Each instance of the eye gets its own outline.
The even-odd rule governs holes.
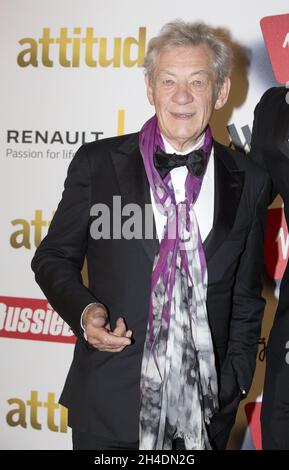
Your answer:
[[[166,86],[172,86],[174,83],[175,82],[171,79],[165,79],[161,82]]]
[[[203,87],[205,83],[203,80],[199,79],[195,79],[194,81],[193,79],[192,85],[195,87]]]
[[[191,84],[192,88],[200,90],[205,90],[208,85],[209,82],[208,77],[204,76],[198,76],[194,78],[192,78]]]

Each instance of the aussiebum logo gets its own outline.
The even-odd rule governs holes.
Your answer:
[[[55,342],[66,343],[75,343],[75,338],[70,328],[45,299],[34,299],[26,298],[6,297],[2,296],[0,299],[0,337],[20,339],[31,340]]]
[[[57,36],[53,36],[50,28],[45,27],[42,31],[42,36],[36,39],[32,37],[26,37],[19,40],[19,43],[23,48],[17,57],[17,62],[20,67],[38,67],[42,65],[46,67],[53,67],[57,65],[68,68],[73,67],[79,67],[83,65],[94,68],[101,67],[141,67],[143,64],[146,46],[146,27],[140,27],[138,33],[138,38],[129,36],[125,38],[117,37],[113,38],[97,37],[93,27],[88,27],[85,29],[78,27],[73,28],[72,31],[65,27],[61,28]]]
[[[67,409],[56,402],[55,397],[55,393],[47,392],[47,401],[41,401],[39,400],[37,391],[31,391],[29,399],[25,400],[16,397],[10,398],[6,401],[11,408],[6,417],[7,424],[12,427],[17,427],[19,426],[26,429],[29,425],[36,430],[41,430],[46,427],[53,432],[67,433]],[[45,424],[41,421],[46,420]]]

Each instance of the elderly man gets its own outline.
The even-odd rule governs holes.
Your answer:
[[[208,123],[214,110],[226,104],[230,87],[231,52],[229,47],[206,25],[176,21],[166,25],[149,44],[144,66],[148,98],[157,113],[137,133],[90,143],[80,148],[69,168],[63,196],[47,235],[38,249],[32,264],[36,279],[52,305],[71,327],[77,337],[74,357],[60,402],[68,408],[75,449],[220,449],[225,447],[240,400],[249,389],[253,375],[260,327],[264,304],[260,294],[261,288],[262,248],[268,189],[268,178],[253,162],[213,141]],[[114,220],[115,196],[119,196],[126,215],[121,233],[99,236],[96,204],[100,203],[109,209],[109,222]],[[156,236],[150,238],[142,225],[133,238],[126,230],[131,208],[137,205],[146,216],[152,208]],[[81,271],[85,255],[88,263],[89,288],[82,286]],[[148,224],[148,216],[140,219]]]

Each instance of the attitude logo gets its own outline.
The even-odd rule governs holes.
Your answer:
[[[56,402],[55,393],[48,392],[47,399],[43,401],[39,399],[39,395],[37,391],[33,390],[30,394],[30,396],[27,400],[17,397],[9,398],[7,402],[10,408],[6,416],[6,422],[11,427],[21,427],[25,429],[30,427],[36,430],[40,431],[44,429],[47,429],[53,432],[67,433],[67,409]]]
[[[24,247],[27,249],[31,249],[31,246],[39,247],[40,243],[46,234],[52,218],[54,214],[54,211],[52,211],[50,220],[43,219],[43,210],[35,210],[34,219],[30,220],[25,219],[21,218],[17,218],[11,221],[11,225],[17,229],[12,232],[10,239],[10,244],[13,248],[18,249]]]
[[[83,65],[94,68],[99,67],[112,67],[117,68],[122,66],[129,68],[137,66],[141,67],[143,63],[146,45],[146,27],[140,27],[138,33],[138,38],[129,36],[124,38],[118,37],[110,39],[103,37],[97,37],[93,28],[89,27],[85,29],[78,27],[73,28],[72,31],[65,27],[60,28],[59,32],[54,35],[50,28],[45,27],[42,31],[42,36],[38,37],[25,37],[18,40],[23,49],[18,53],[17,62],[20,67],[39,67],[40,65],[51,68],[55,66],[59,66],[67,68],[77,68]]]

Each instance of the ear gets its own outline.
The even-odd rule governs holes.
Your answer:
[[[226,77],[218,94],[218,95],[214,108],[217,110],[223,107],[226,103],[228,99],[229,94],[231,85],[231,82],[229,77]]]
[[[149,78],[147,74],[145,74],[145,81],[147,93],[147,96],[150,104],[153,105],[154,105],[153,90],[152,86],[149,80]]]

